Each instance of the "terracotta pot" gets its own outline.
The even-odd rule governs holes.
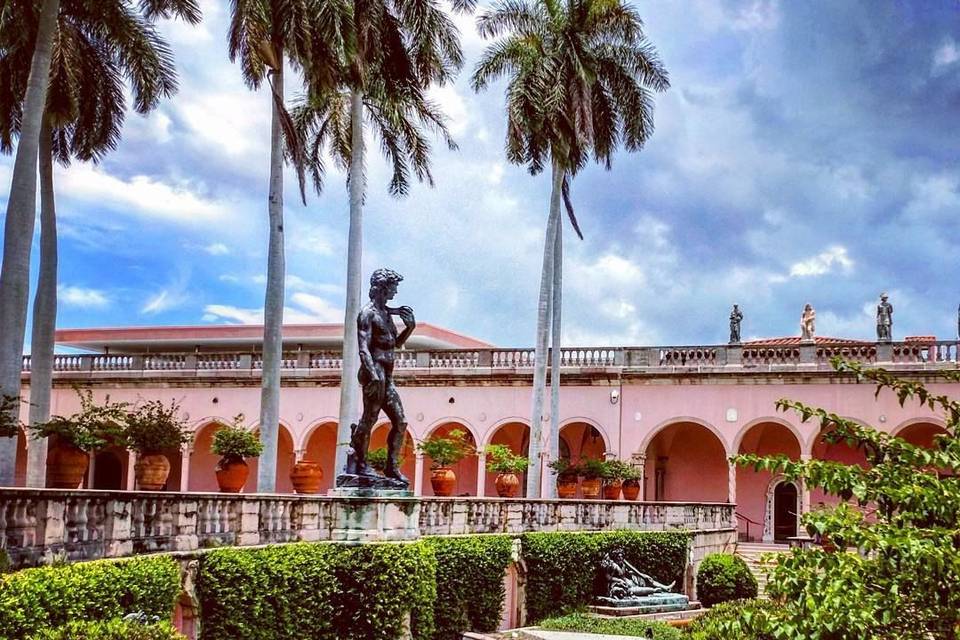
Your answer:
[[[166,456],[162,454],[141,454],[135,466],[135,474],[138,486],[140,490],[154,491],[162,489],[166,482],[170,471],[170,463]]]
[[[583,499],[598,499],[601,491],[602,480],[599,478],[593,478],[589,479],[585,478],[581,483],[581,488]]]
[[[316,494],[320,492],[323,478],[323,472],[320,463],[307,460],[301,460],[294,465],[291,471],[290,476],[295,492],[299,494]]]
[[[82,482],[89,464],[89,454],[81,449],[68,445],[56,445],[50,452],[48,460],[50,487],[64,489],[77,489]]]
[[[604,500],[618,500],[620,496],[622,485],[622,481],[618,480],[606,482],[603,487]]]
[[[622,488],[624,500],[635,501],[639,498],[641,487],[639,480],[625,480]]]
[[[558,476],[557,481],[557,487],[558,497],[562,499],[571,499],[576,497],[576,493],[578,480],[576,476]]]
[[[242,458],[232,457],[223,457],[218,462],[215,471],[218,484],[221,492],[230,493],[239,493],[245,484],[249,473],[249,468],[246,462]]]
[[[441,497],[448,497],[453,495],[456,487],[456,476],[453,470],[446,467],[431,470],[431,483],[434,495]]]
[[[513,473],[499,473],[496,479],[496,489],[499,497],[508,498],[512,498],[516,497],[519,489],[520,482],[518,476]]]

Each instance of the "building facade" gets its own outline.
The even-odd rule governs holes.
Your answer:
[[[784,454],[794,459],[814,458],[867,464],[860,454],[842,445],[828,447],[818,440],[819,425],[775,410],[778,398],[802,401],[927,446],[945,426],[940,417],[916,404],[902,407],[890,393],[874,397],[874,387],[833,371],[829,358],[842,356],[881,366],[927,382],[933,391],[953,395],[957,385],[944,382],[937,371],[957,368],[957,341],[921,340],[881,344],[817,337],[813,342],[790,338],[723,346],[604,348],[564,348],[561,355],[560,456],[573,458],[620,458],[644,468],[643,500],[735,503],[741,538],[770,541],[797,534],[797,514],[827,500],[821,493],[728,463],[736,453]],[[260,376],[257,342],[259,327],[186,328],[59,331],[59,344],[98,352],[57,357],[51,413],[67,416],[80,408],[75,386],[93,389],[95,399],[135,402],[139,399],[177,400],[194,434],[192,443],[181,451],[167,452],[172,468],[166,491],[217,491],[210,443],[215,429],[241,413],[252,430],[259,412]],[[429,462],[415,452],[414,442],[457,429],[464,430],[479,452],[487,444],[502,443],[525,455],[529,442],[533,349],[499,349],[427,324],[398,356],[395,374],[410,425],[403,469],[418,495],[430,496]],[[289,470],[298,458],[320,462],[326,489],[333,485],[340,369],[336,326],[291,327],[285,333],[277,487],[279,492],[292,492]],[[84,487],[100,489],[135,489],[132,454],[114,447],[95,454]],[[459,496],[495,496],[494,474],[486,472],[483,453],[463,459],[455,468]],[[21,434],[18,445],[18,483],[25,477],[27,439]],[[383,446],[389,425],[384,418],[374,431],[371,447]],[[24,396],[29,397],[29,358],[24,358]],[[246,491],[256,491],[256,468],[252,468]],[[541,485],[547,488],[554,478],[545,470]],[[546,415],[541,430],[547,439],[550,421]]]

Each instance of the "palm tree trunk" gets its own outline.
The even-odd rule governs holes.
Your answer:
[[[59,0],[44,0],[41,10],[35,47],[24,102],[20,139],[15,158],[5,220],[2,266],[0,270],[0,380],[0,395],[20,396],[23,346],[29,291],[29,268],[36,213],[36,180],[38,149],[47,91],[52,52],[59,11]],[[17,438],[0,438],[0,486],[12,486],[14,482]]]
[[[350,212],[347,265],[347,275],[341,379],[341,392],[339,409],[336,460],[336,468],[339,473],[344,469],[347,453],[347,444],[351,438],[350,428],[352,423],[358,416],[359,383],[357,377],[359,361],[357,330],[357,319],[361,298],[362,274],[362,230],[365,183],[363,121],[363,94],[358,90],[351,90],[351,161],[348,180],[349,186]]]
[[[562,221],[558,221],[555,236],[552,292],[551,317],[551,353],[550,376],[551,394],[550,411],[549,460],[556,460],[559,456],[560,389],[561,347],[562,287],[562,255],[563,251],[562,238]],[[550,498],[556,498],[556,482],[547,482],[545,495]]]
[[[282,333],[285,274],[283,210],[283,168],[282,137],[279,106],[271,95],[272,116],[269,191],[268,198],[269,242],[264,314],[264,331],[262,361],[262,380],[260,414],[260,437],[264,447],[258,467],[257,491],[261,493],[273,493],[276,489],[278,446],[280,390],[280,378],[282,355]],[[283,96],[282,66],[273,71],[273,91]]]
[[[49,420],[57,306],[58,250],[53,169],[52,130],[48,123],[44,120],[39,141],[40,211],[40,261],[38,283],[35,295],[32,321],[31,352],[30,401],[29,422],[31,426]],[[30,441],[28,452],[26,487],[44,487],[46,478],[46,460],[48,440],[44,438]]]
[[[559,222],[561,192],[563,172],[554,162],[550,209],[545,237],[545,242],[538,305],[538,315],[535,354],[535,362],[530,423],[529,464],[527,478],[527,498],[540,498],[542,463],[541,457],[542,445],[542,422],[548,339],[548,314],[551,298],[554,266],[553,261],[556,229]]]

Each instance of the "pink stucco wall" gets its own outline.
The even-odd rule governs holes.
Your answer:
[[[927,444],[943,423],[928,410],[910,404],[901,408],[892,395],[884,393],[875,401],[873,385],[858,385],[829,374],[768,374],[656,375],[620,378],[606,374],[562,385],[560,431],[573,457],[609,455],[628,460],[635,454],[646,455],[646,497],[653,500],[657,458],[665,458],[665,499],[723,501],[735,498],[743,515],[762,523],[770,476],[742,469],[730,474],[726,458],[739,451],[848,459],[840,448],[814,447],[818,425],[775,410],[776,399],[790,397],[895,433],[900,430],[912,440]],[[462,376],[448,383],[406,379],[399,382],[413,442],[456,426],[467,431],[480,448],[491,442],[506,443],[515,451],[525,453],[529,438],[528,416],[530,404],[529,378],[492,379]],[[229,422],[240,412],[253,429],[259,412],[260,387],[253,381],[222,381],[212,377],[180,383],[176,380],[98,379],[94,398],[136,402],[139,398],[178,399],[191,427],[199,430],[185,474],[190,491],[216,489],[213,470],[217,458],[209,453],[210,423]],[[316,385],[309,378],[295,380],[282,390],[278,490],[290,490],[288,472],[298,453],[321,462],[328,488],[337,473],[332,467],[339,388]],[[477,494],[478,480],[487,496],[495,494],[493,473],[480,474],[476,457],[459,464],[457,494]],[[71,388],[57,387],[52,398],[52,412],[65,415],[79,409],[78,397]],[[414,481],[418,492],[429,495],[429,460],[423,461],[420,477],[415,479],[416,457],[410,449],[402,471]],[[171,489],[179,487],[181,457],[172,453]],[[958,385],[930,384],[932,392],[957,395]],[[374,431],[372,447],[381,445],[387,433],[384,423]],[[251,478],[245,491],[255,490],[256,462],[251,465]],[[815,494],[810,499],[814,506],[821,498]],[[594,428],[599,437],[588,436]],[[553,478],[545,474],[544,485]]]

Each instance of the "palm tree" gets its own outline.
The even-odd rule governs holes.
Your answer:
[[[527,496],[540,496],[543,400],[548,335],[551,318],[555,319],[552,376],[559,380],[560,261],[561,257],[560,212],[562,199],[573,228],[582,239],[570,199],[570,180],[591,158],[610,169],[613,154],[622,143],[628,151],[639,150],[653,133],[653,91],[665,91],[669,85],[668,76],[654,49],[643,34],[641,18],[622,0],[501,0],[478,18],[478,29],[483,37],[497,40],[486,49],[471,78],[474,89],[479,92],[500,76],[507,76],[507,156],[510,162],[527,165],[531,175],[541,172],[549,161],[552,172],[552,187],[541,274],[537,329]],[[553,404],[550,452],[555,457],[558,447],[557,402]]]
[[[333,0],[233,0],[229,37],[229,53],[231,61],[239,60],[245,83],[252,89],[259,90],[265,79],[269,85],[272,110],[270,168],[268,195],[269,240],[265,298],[260,417],[260,434],[264,447],[258,471],[258,492],[269,493],[275,491],[279,418],[280,380],[285,269],[283,209],[283,168],[285,153],[297,169],[302,197],[304,193],[304,167],[301,148],[290,117],[284,106],[284,63],[306,72],[317,82],[336,84],[339,55],[335,48],[339,41],[335,36],[330,44],[322,31],[318,37],[312,37],[318,25],[336,31],[346,6]]]
[[[65,1],[58,14],[58,36],[54,43],[48,93],[39,142],[41,216],[40,269],[33,310],[30,424],[46,421],[49,417],[57,299],[57,265],[58,261],[53,164],[55,159],[67,167],[72,159],[98,161],[119,142],[125,115],[124,76],[128,78],[136,112],[146,113],[176,91],[176,77],[169,49],[152,25],[158,17],[174,16],[196,23],[201,17],[194,0],[176,0],[142,5],[137,9],[115,0],[88,6]],[[36,32],[40,16],[35,6],[27,4],[17,13],[1,16],[0,31],[0,151],[11,152],[14,137],[20,134],[29,67],[35,44],[19,35]],[[27,486],[44,486],[45,439],[29,447]]]
[[[350,157],[347,164],[350,207],[342,371],[338,432],[338,443],[346,443],[350,438],[350,425],[358,413],[357,401],[359,396],[356,374],[359,364],[356,319],[360,304],[362,281],[362,222],[365,187],[364,154],[364,110],[367,105],[380,104],[379,111],[389,103],[401,106],[422,123],[434,127],[439,120],[419,117],[426,113],[413,103],[423,100],[422,91],[434,83],[442,85],[462,66],[463,58],[456,28],[448,16],[431,0],[355,0],[352,4],[351,22],[344,33],[345,49],[345,87],[349,89]],[[346,445],[337,445],[336,468],[342,470],[346,459]],[[475,0],[455,0],[452,7],[458,11],[472,10]],[[427,164],[427,157],[419,158],[411,155],[409,160],[418,174]],[[405,182],[396,180],[398,163],[394,160],[395,173],[390,189],[395,190]],[[410,152],[429,149],[418,144],[407,147]],[[380,123],[373,122],[380,133],[386,131]],[[401,162],[402,173],[407,173],[406,162]],[[367,100],[367,94],[374,94],[373,101]],[[392,152],[385,148],[384,152],[389,158]]]

